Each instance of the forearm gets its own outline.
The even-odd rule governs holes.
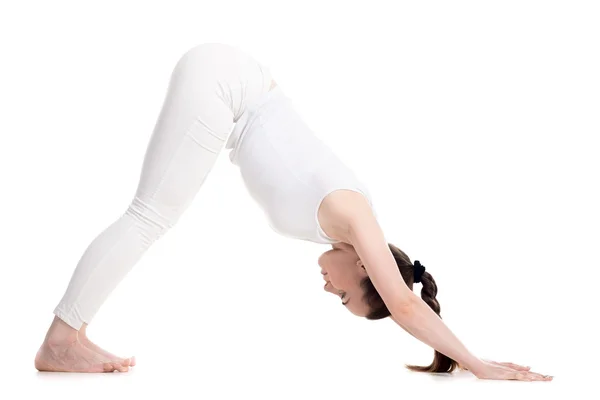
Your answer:
[[[402,328],[405,331],[412,336],[416,338],[414,334],[413,334],[404,326],[392,317],[392,318],[396,324]],[[459,363],[459,368],[463,369],[467,368],[464,365]]]
[[[423,300],[413,293],[410,297],[410,301],[394,310],[391,310],[393,320],[411,335],[445,355],[456,361],[461,365],[470,369],[476,367],[481,361],[472,354],[468,350],[451,331],[442,320]]]

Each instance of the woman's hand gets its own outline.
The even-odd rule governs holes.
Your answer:
[[[529,367],[522,366],[508,362],[498,362],[487,360],[480,360],[483,361],[470,371],[478,378],[481,379],[508,380],[533,381],[550,381],[554,378],[552,376],[544,375],[530,371]],[[460,366],[461,369],[469,370],[463,366]]]

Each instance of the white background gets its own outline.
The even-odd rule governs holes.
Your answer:
[[[600,13],[597,1],[482,1],[366,2],[307,0],[300,2],[272,1],[102,1],[5,1],[0,7],[0,159],[2,220],[0,262],[1,351],[0,398],[144,398],[150,395],[173,398],[351,399],[446,398],[518,399],[573,395],[591,399],[598,390],[593,377],[598,361],[598,329],[599,207]],[[135,191],[146,146],[161,107],[172,68],[184,51],[205,41],[238,45],[268,67],[308,124],[368,185],[387,239],[424,264],[437,281],[443,319],[466,345],[479,357],[530,365],[534,371],[556,376],[553,382],[482,381],[465,372],[442,376],[407,372],[403,363],[429,364],[434,352],[387,319],[375,322],[353,316],[324,288],[316,258],[330,247],[276,236],[243,188],[239,172],[224,151],[203,188],[178,225],[152,246],[101,309],[88,330],[93,341],[122,356],[137,355],[138,365],[126,374],[38,374],[32,362],[77,261],[91,240],[125,211]]]

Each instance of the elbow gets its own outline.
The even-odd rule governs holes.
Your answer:
[[[404,299],[401,301],[397,301],[390,310],[393,317],[399,321],[404,321],[404,322],[412,320],[416,314],[416,304],[414,300],[410,298]]]

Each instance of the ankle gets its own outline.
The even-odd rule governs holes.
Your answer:
[[[48,331],[45,339],[46,343],[51,344],[63,344],[70,343],[74,342],[78,340],[78,331],[67,324],[59,318],[55,316],[55,317]]]
[[[86,339],[87,337],[87,324],[85,323],[84,322],[78,332],[78,338],[81,339]]]

